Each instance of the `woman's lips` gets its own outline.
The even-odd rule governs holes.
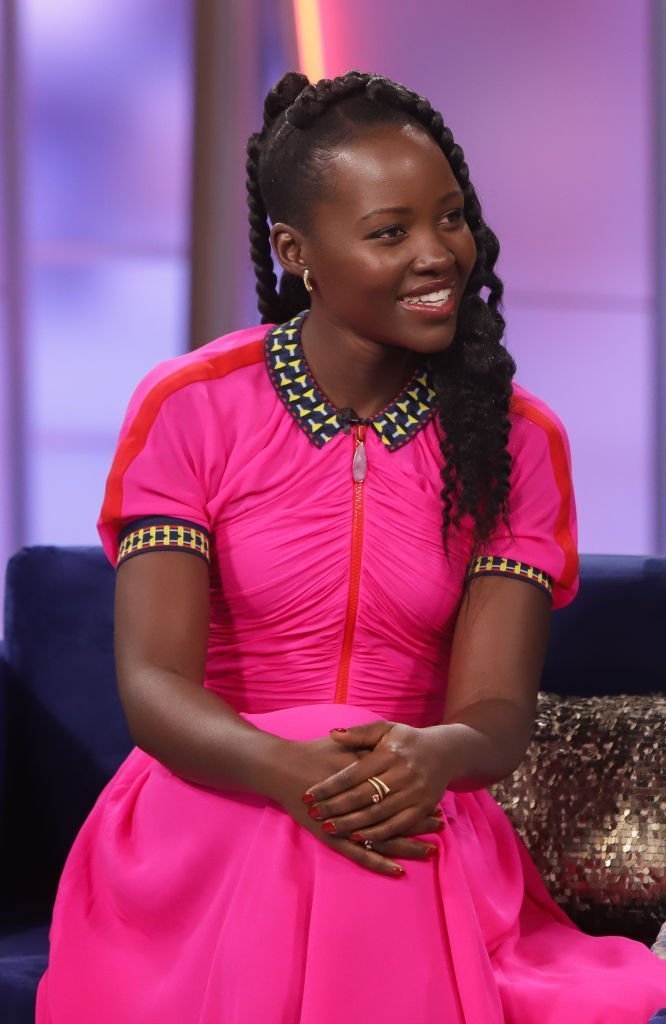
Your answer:
[[[398,300],[402,308],[407,310],[411,313],[422,317],[440,319],[449,317],[455,311],[455,291],[450,288],[426,294]]]

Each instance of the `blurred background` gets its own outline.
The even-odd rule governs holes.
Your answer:
[[[137,382],[154,364],[231,330],[258,322],[246,240],[244,152],[247,135],[259,127],[263,94],[285,70],[299,68],[315,79],[355,68],[387,75],[426,95],[443,115],[463,149],[488,222],[501,240],[498,270],[506,285],[507,346],[519,365],[516,380],[550,404],[566,424],[572,449],[582,552],[666,554],[666,381],[664,295],[666,288],[664,4],[661,0],[561,0],[556,5],[522,0],[425,0],[409,4],[392,0],[0,0],[0,569],[21,544],[96,544],[95,524],[125,405]]]

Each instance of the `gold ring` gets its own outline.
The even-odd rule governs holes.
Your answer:
[[[374,777],[371,777],[366,780],[375,788],[375,793],[373,794],[372,799],[373,803],[379,802],[385,798],[385,794],[383,789],[381,785]]]
[[[383,792],[383,796],[387,796],[391,791],[387,784],[383,780],[378,777],[372,776],[369,780],[380,787]]]

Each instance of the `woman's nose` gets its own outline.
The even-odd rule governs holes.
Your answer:
[[[417,247],[417,253],[413,262],[413,268],[415,272],[442,272],[448,270],[455,262],[455,254],[439,239],[437,240],[424,241]]]

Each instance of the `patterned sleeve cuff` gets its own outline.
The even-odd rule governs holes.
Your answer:
[[[129,559],[137,555],[154,551],[181,551],[199,556],[210,564],[209,532],[198,524],[184,520],[166,517],[147,517],[132,521],[119,534],[119,548],[116,568]]]
[[[519,579],[536,586],[547,594],[552,600],[553,594],[553,578],[543,571],[525,563],[500,556],[484,555],[478,557],[471,562],[467,572],[467,580],[486,575],[500,575]]]

